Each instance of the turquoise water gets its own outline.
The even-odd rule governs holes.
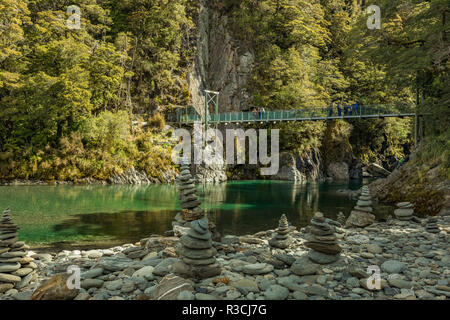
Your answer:
[[[0,209],[11,207],[13,220],[20,227],[19,238],[31,244],[42,244],[63,246],[73,244],[120,244],[137,241],[152,234],[162,234],[171,228],[171,223],[176,213],[180,210],[177,189],[171,185],[151,185],[149,186],[0,186]],[[276,227],[280,216],[284,213],[292,224],[298,227],[306,226],[315,212],[320,210],[333,219],[340,210],[347,215],[356,203],[338,192],[339,189],[359,189],[361,182],[339,183],[319,183],[297,184],[291,182],[271,181],[240,181],[214,185],[198,185],[198,193],[203,202],[202,207],[207,210],[216,221],[218,231],[222,234],[249,234]]]

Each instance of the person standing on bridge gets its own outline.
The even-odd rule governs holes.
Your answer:
[[[262,107],[261,109],[261,113],[263,120],[265,117],[265,115],[266,111],[264,107]]]
[[[358,110],[359,106],[358,103],[355,103],[354,106],[355,115],[358,115]]]
[[[342,110],[339,104],[337,106],[338,116],[341,117],[342,111]]]
[[[253,110],[253,112],[252,110],[255,120],[257,118],[258,114],[257,108],[255,106]]]

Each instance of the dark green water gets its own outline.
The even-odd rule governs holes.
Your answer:
[[[177,188],[170,185],[152,185],[145,186],[0,186],[0,209],[11,207],[13,220],[20,227],[19,238],[31,244],[44,244],[63,247],[75,244],[84,244],[111,245],[137,241],[152,234],[162,234],[171,228],[171,222],[179,209]],[[215,185],[198,185],[198,192],[203,202],[202,207],[208,211],[215,217],[218,229],[221,234],[248,234],[277,227],[279,216],[284,213],[292,224],[299,227],[307,225],[315,212],[320,210],[333,219],[340,210],[348,215],[355,202],[340,194],[337,190],[347,188],[355,190],[361,186],[359,182],[341,184],[333,183],[319,183],[295,184],[290,182],[268,181],[241,181]]]

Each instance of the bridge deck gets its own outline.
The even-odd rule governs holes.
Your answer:
[[[353,110],[350,112],[342,112],[340,117],[335,109],[331,111],[329,108],[319,109],[310,109],[288,110],[262,112],[254,114],[253,112],[237,112],[214,114],[208,115],[208,122],[212,124],[214,123],[265,122],[294,121],[315,121],[339,119],[351,119],[374,118],[401,117],[411,117],[415,116],[414,107],[408,106],[407,108],[403,107],[385,106],[359,106],[357,110]],[[199,114],[186,113],[180,112],[177,116],[177,122],[188,124],[205,121]]]

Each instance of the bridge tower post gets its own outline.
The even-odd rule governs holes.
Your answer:
[[[209,122],[209,108],[211,107],[213,108],[216,115],[215,126],[216,130],[218,128],[219,116],[219,92],[207,90],[204,90],[205,96],[205,108],[204,117],[203,121],[205,129],[204,138],[204,146],[206,146],[206,132],[208,128]]]

